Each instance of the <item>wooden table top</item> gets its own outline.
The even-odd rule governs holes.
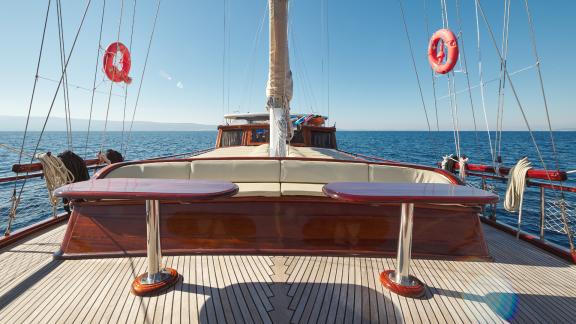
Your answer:
[[[446,203],[469,204],[486,204],[498,202],[498,196],[486,191],[462,185],[442,184],[404,183],[379,183],[357,182],[338,182],[326,184],[323,188],[323,192],[328,196],[336,199],[353,202],[380,203]]]
[[[160,179],[122,178],[110,178],[108,179],[96,179],[70,184],[59,188],[54,191],[55,196],[71,199],[122,199],[145,200],[196,200],[222,198],[232,196],[238,192],[238,185],[229,182],[217,181],[191,180]]]

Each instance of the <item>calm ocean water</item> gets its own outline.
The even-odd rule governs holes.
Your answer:
[[[346,151],[381,157],[387,159],[432,166],[445,155],[455,153],[453,132],[392,132],[338,131],[337,136],[339,148]],[[216,131],[207,132],[133,132],[124,155],[128,159],[139,159],[190,152],[215,146]],[[22,228],[51,215],[46,190],[41,179],[31,179],[26,185],[18,215],[13,225],[14,229]],[[502,156],[505,166],[511,166],[520,158],[528,156],[534,167],[542,167],[528,132],[503,132]],[[121,150],[127,138],[119,132],[111,132],[105,135],[101,133],[92,133],[86,148],[86,133],[74,132],[72,150],[84,158],[93,158],[101,148]],[[483,163],[490,164],[491,156],[486,132],[461,132],[461,152],[470,157],[470,163]],[[560,168],[566,170],[576,170],[576,132],[555,132],[555,136]],[[524,215],[524,229],[536,232],[539,215],[539,193],[537,188],[529,188],[525,196]],[[51,151],[59,154],[68,147],[65,132],[46,132],[40,144],[39,152]],[[0,184],[0,231],[5,229],[14,183]],[[546,132],[536,132],[535,137],[548,168],[554,168],[555,164],[550,143],[550,135]],[[0,146],[0,177],[13,175],[10,166],[18,161],[18,154]],[[23,132],[0,132],[0,143],[20,148],[22,140]],[[29,153],[33,152],[39,133],[31,131],[27,138],[25,151]],[[497,214],[498,218],[510,224],[515,224],[517,215],[508,213],[499,208]],[[567,247],[567,241],[564,236],[551,232],[546,232],[547,238]],[[494,183],[496,191],[502,194],[506,188],[504,183]],[[572,205],[576,205],[576,194],[567,194],[566,198]],[[558,195],[549,190],[547,194],[547,200],[553,200]],[[576,174],[572,174],[572,178],[566,184],[576,186]],[[24,156],[23,163],[30,160],[29,156]],[[15,188],[20,189],[21,182]]]

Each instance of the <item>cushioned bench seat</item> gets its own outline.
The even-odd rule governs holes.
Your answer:
[[[112,178],[152,178],[213,180],[230,181],[236,183],[239,187],[238,197],[253,196],[271,197],[288,196],[323,196],[322,189],[324,184],[332,182],[377,182],[400,183],[452,183],[448,177],[435,171],[392,165],[377,165],[364,163],[318,161],[288,160],[208,160],[203,160],[134,164],[122,166],[111,171],[105,177]]]
[[[246,183],[236,182],[239,188],[239,192],[235,196],[242,197],[254,196],[269,197],[277,197],[281,196],[281,183]]]
[[[324,196],[322,189],[325,184],[305,183],[281,183],[280,186],[282,196]]]
[[[443,183],[448,184],[452,183],[450,179],[443,174],[433,171],[407,167],[386,165],[369,165],[369,181],[372,182],[397,183]]]
[[[157,163],[131,164],[114,169],[106,175],[106,178],[148,178],[171,179],[190,179],[190,162],[159,162]]]

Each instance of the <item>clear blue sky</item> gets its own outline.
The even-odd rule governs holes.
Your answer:
[[[397,1],[328,1],[329,51],[323,49],[321,0],[291,0],[291,60],[295,81],[293,111],[328,113],[327,63],[322,74],[322,62],[329,54],[330,116],[340,129],[367,129],[390,130],[427,128],[419,96]],[[268,24],[265,0],[228,0],[230,37],[226,94],[229,90],[229,104],[222,105],[223,33],[224,0],[163,0],[136,119],[146,121],[220,123],[224,112],[264,112],[267,71]],[[576,55],[576,2],[571,0],[530,0],[544,79],[551,110],[553,126],[558,129],[576,128]],[[3,76],[0,82],[0,115],[26,115],[40,42],[47,0],[3,1],[0,11],[0,43],[3,48],[0,66]],[[69,66],[69,83],[91,88],[98,45],[98,30],[103,0],[93,0],[88,16]],[[404,0],[408,24],[431,123],[435,125],[430,69],[425,56],[429,35],[425,33],[424,0]],[[139,82],[157,1],[139,0],[137,4],[132,54],[134,83],[128,87],[128,114],[132,109]],[[534,64],[529,39],[529,32],[523,0],[513,0],[511,10],[509,68],[512,72]],[[533,125],[538,129],[544,126],[544,111],[535,68],[514,75],[513,79]],[[476,32],[473,0],[460,0],[465,47],[471,84],[479,84],[476,49]],[[40,76],[58,79],[60,69],[55,0],[52,6]],[[70,48],[86,2],[78,0],[62,0],[66,49]],[[498,61],[485,24],[481,22],[481,40],[485,80],[498,77]],[[121,0],[107,0],[102,45],[116,41]],[[32,115],[45,116],[56,84],[40,79]],[[87,119],[91,93],[71,86],[72,117]],[[499,43],[502,27],[503,1],[483,0],[482,3]],[[509,129],[524,129],[513,95],[507,88],[504,126]],[[110,83],[102,83],[103,73],[100,66],[98,73],[98,90],[107,94],[96,94],[94,119],[104,119]],[[458,94],[461,128],[473,129],[468,93]],[[120,40],[129,43],[134,0],[125,0]],[[497,81],[486,87],[488,117],[491,128],[495,126]],[[427,0],[431,33],[442,27],[439,1]],[[442,97],[438,102],[441,129],[452,128],[448,99]],[[110,120],[122,120],[123,98],[112,97]],[[484,129],[479,91],[476,87],[472,92],[479,129]],[[457,32],[456,1],[448,0],[449,26]],[[447,82],[444,76],[438,78],[438,96],[443,97],[447,90]],[[456,89],[465,89],[466,79],[464,73],[456,73]],[[62,98],[58,100],[52,115],[63,116]],[[115,85],[113,92],[122,93],[124,89]],[[257,32],[263,17],[264,25],[261,34]]]

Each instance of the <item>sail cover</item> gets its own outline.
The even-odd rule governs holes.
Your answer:
[[[269,28],[269,75],[266,92],[267,94],[267,108],[270,113],[270,156],[286,156],[286,140],[292,132],[290,118],[290,101],[292,97],[293,88],[291,71],[289,66],[288,43],[288,0],[269,0],[269,15],[270,19]]]

